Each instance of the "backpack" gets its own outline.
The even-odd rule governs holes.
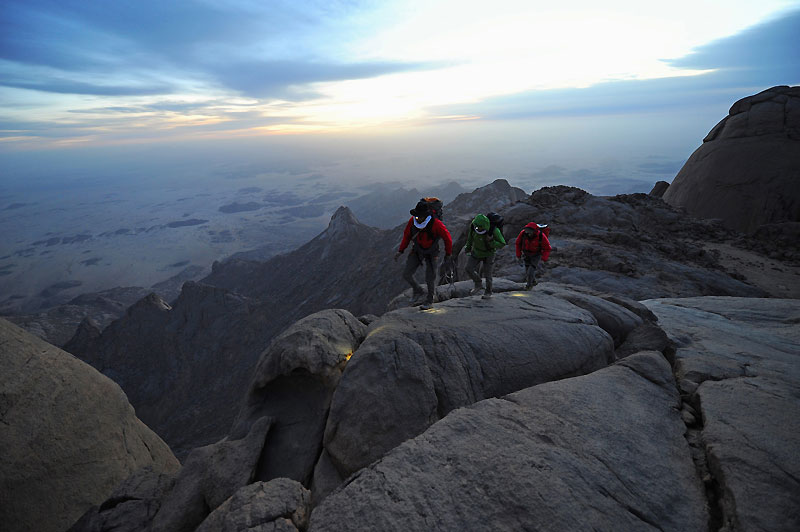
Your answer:
[[[539,238],[540,244],[542,239],[542,234],[544,234],[548,239],[549,241],[550,231],[551,228],[548,224],[547,226],[543,228],[539,228]]]
[[[542,228],[538,228],[538,242],[540,249],[541,247],[542,239],[542,235],[546,236],[549,241],[550,229],[549,223],[546,227]],[[524,238],[528,238],[526,234]]]
[[[494,239],[494,229],[496,228],[500,229],[501,235],[503,228],[504,224],[504,220],[503,216],[497,213],[492,211],[484,215],[489,219],[490,225],[489,230],[484,234],[483,238],[490,240]],[[468,231],[472,231],[474,227],[471,220],[468,225]]]
[[[490,222],[490,226],[489,233],[493,235],[495,228],[499,228],[502,234],[503,224],[504,226],[504,220],[503,216],[495,212],[490,212],[486,214],[486,215]]]
[[[418,237],[421,232],[425,232],[429,234],[433,240],[433,243],[429,249],[438,253],[438,245],[439,237],[433,237],[433,219],[438,219],[441,221],[443,218],[443,203],[439,198],[433,197],[423,197],[419,201],[426,204],[432,218],[430,223],[423,229],[418,229],[412,225],[411,232],[412,230],[411,237],[412,242],[416,243]]]
[[[420,202],[423,202],[427,204],[429,211],[433,217],[443,220],[443,203],[439,198],[433,197],[420,198]]]

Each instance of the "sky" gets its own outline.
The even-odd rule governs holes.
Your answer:
[[[185,158],[248,168],[298,166],[309,172],[322,170],[353,179],[482,179],[505,174],[529,180],[601,178],[621,174],[637,179],[672,176],[734,101],[775,85],[800,84],[800,0],[643,2],[623,0],[546,2],[542,1],[404,0],[400,1],[116,0],[112,2],[57,0],[1,0],[0,15],[0,179],[38,179],[93,171],[106,176],[146,161],[148,173],[176,170]]]

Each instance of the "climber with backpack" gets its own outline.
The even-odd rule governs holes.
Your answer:
[[[516,255],[519,265],[525,267],[525,275],[526,283],[525,290],[529,290],[537,284],[536,273],[540,259],[543,261],[548,261],[552,248],[548,237],[550,230],[547,224],[538,224],[534,222],[529,222],[519,234],[516,240]]]
[[[439,240],[444,241],[445,255],[444,264],[446,268],[452,269],[452,238],[442,220],[442,202],[437,198],[422,198],[410,212],[412,216],[405,227],[402,241],[394,258],[395,262],[403,253],[409,244],[413,242],[413,246],[407,260],[403,274],[403,278],[410,284],[413,290],[413,300],[423,295],[423,290],[414,278],[414,273],[425,262],[426,269],[427,296],[422,308],[430,308],[434,301],[436,276],[436,264],[439,252]]]
[[[481,264],[483,265],[483,273],[486,283],[486,287],[482,299],[492,298],[492,274],[495,255],[498,250],[507,244],[502,233],[503,218],[499,214],[491,212],[486,215],[478,214],[471,222],[465,247],[465,251],[468,256],[466,267],[466,272],[474,282],[474,288],[470,291],[470,295],[477,293],[482,287],[481,277],[478,271]]]

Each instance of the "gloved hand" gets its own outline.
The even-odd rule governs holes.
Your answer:
[[[518,265],[520,266],[524,266],[524,259],[521,257],[520,256],[517,260]]]
[[[396,260],[404,253],[399,251],[394,255],[394,261],[398,261]]]
[[[447,255],[444,259],[443,264],[446,268],[452,268],[453,266],[453,259],[451,255]]]

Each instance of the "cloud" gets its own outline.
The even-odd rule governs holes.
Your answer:
[[[171,87],[167,85],[135,86],[93,84],[75,81],[55,80],[45,80],[39,79],[27,81],[12,78],[0,80],[0,85],[8,87],[62,94],[78,94],[104,96],[140,96],[164,94],[171,92]]]
[[[793,74],[795,79],[787,81],[797,81],[800,76],[800,53],[798,53],[798,40],[800,36],[800,10],[785,13],[768,21],[751,27],[735,35],[714,41],[699,47],[685,57],[664,61],[672,67],[690,69],[743,69],[749,71],[760,71],[767,70],[789,75]]]
[[[279,98],[308,99],[317,95],[298,87],[309,83],[363,78],[420,68],[418,63],[372,62],[347,62],[334,57],[336,46],[347,40],[348,27],[341,18],[360,9],[360,2],[306,2],[274,1],[263,3],[243,0],[223,3],[201,1],[165,2],[158,0],[138,0],[134,2],[105,2],[29,0],[4,2],[0,24],[0,78],[5,86],[58,93],[122,96],[176,93],[181,85],[232,90],[248,96]],[[170,82],[153,83],[153,78]]]
[[[685,57],[666,61],[671,66],[695,70],[707,70],[705,74],[642,80],[624,80],[599,83],[588,87],[525,92],[486,100],[475,104],[438,107],[430,111],[436,115],[478,115],[485,119],[503,120],[555,116],[584,116],[652,112],[689,107],[713,105],[721,101],[734,101],[772,86],[800,83],[800,55],[797,51],[797,37],[800,33],[800,11],[792,11],[764,23],[753,26],[735,35],[701,46]]]
[[[306,61],[273,60],[265,61],[235,62],[217,66],[212,69],[219,82],[245,95],[258,98],[271,96],[287,99],[303,99],[308,96],[313,97],[314,93],[293,92],[291,88],[318,82],[338,81],[376,77],[381,75],[431,67],[420,63],[371,62],[355,63],[329,63]]]

